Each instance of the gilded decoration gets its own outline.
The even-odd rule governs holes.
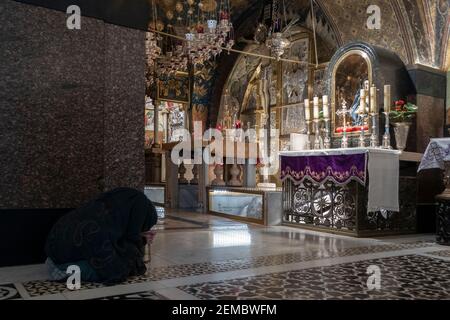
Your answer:
[[[212,91],[213,85],[215,78],[215,70],[216,64],[214,61],[210,61],[201,67],[196,69],[194,79],[193,105],[192,116],[193,121],[202,121],[205,125],[208,115],[208,108],[211,102]]]
[[[190,84],[189,77],[184,74],[177,74],[176,76],[172,76],[168,77],[162,76],[158,79],[158,100],[163,101],[170,101],[184,103],[190,103],[190,95],[189,90]]]

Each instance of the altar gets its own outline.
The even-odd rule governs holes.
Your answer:
[[[283,184],[283,223],[309,229],[349,235],[356,237],[412,233],[416,232],[416,216],[415,203],[416,187],[414,182],[408,177],[400,176],[400,151],[376,148],[353,148],[347,149],[294,151],[281,152],[281,177]]]

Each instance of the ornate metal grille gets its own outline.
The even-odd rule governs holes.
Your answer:
[[[286,180],[283,184],[283,197],[284,223],[295,224],[311,228],[326,229],[337,232],[350,233],[357,236],[373,234],[402,233],[408,233],[416,231],[415,179],[401,178],[400,187],[400,203],[401,209],[400,213],[387,211],[371,213],[367,213],[368,189],[354,181],[342,187],[330,181],[322,185],[306,181],[299,185],[295,185],[292,181]]]

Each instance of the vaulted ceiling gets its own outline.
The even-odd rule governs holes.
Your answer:
[[[352,41],[365,41],[391,50],[397,53],[406,64],[418,63],[445,70],[450,69],[450,54],[449,45],[450,23],[450,0],[313,0],[318,9],[316,18],[320,22],[319,26],[324,38],[326,34],[340,46]],[[38,5],[63,11],[70,5],[77,4],[83,8],[83,15],[100,18],[114,24],[123,25],[134,28],[145,29],[152,17],[151,6],[153,0],[105,0],[101,1],[89,0],[16,0],[16,1]],[[242,24],[250,25],[248,21],[258,17],[262,0],[230,0],[233,8],[233,16],[237,27]],[[177,4],[186,7],[191,0],[154,0],[158,8],[159,16],[163,19],[165,24],[171,23],[167,13],[171,12],[176,16]],[[278,0],[286,3],[288,15],[305,17],[310,7],[310,0]],[[369,30],[365,24],[368,18],[367,9],[370,5],[378,5],[381,10],[381,21],[382,25],[380,30]],[[211,7],[219,0],[201,0]]]
[[[446,0],[338,0],[334,1],[326,0],[314,0],[319,35],[324,39],[328,40],[331,46],[335,45],[340,46],[353,41],[363,41],[395,51],[406,64],[418,63],[445,70],[450,68],[449,32],[450,26],[450,15],[449,11],[450,1]],[[233,19],[238,29],[240,24],[247,25],[244,29],[250,34],[256,26],[254,20],[259,17],[262,7],[262,0],[231,0],[233,11]],[[165,0],[155,0],[158,8],[158,12],[164,24],[174,24],[180,14],[180,8],[189,8],[189,1]],[[310,0],[284,0],[288,19],[299,17],[300,23],[307,27],[311,27],[310,10]],[[368,16],[367,9],[371,5],[378,5],[381,10],[381,30],[368,30],[367,25]],[[206,8],[213,8],[221,1],[211,0],[204,0],[203,2]]]

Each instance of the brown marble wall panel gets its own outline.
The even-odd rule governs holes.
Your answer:
[[[106,30],[106,68],[107,72],[106,79],[105,128],[105,138],[104,142],[105,152],[105,185],[106,189],[125,186],[143,190],[145,178],[144,131],[145,87],[145,32],[111,25],[107,25]]]
[[[140,50],[144,53],[143,44],[136,44],[143,32],[110,26],[99,20],[83,17],[81,30],[71,31],[66,28],[66,17],[64,13],[6,0],[0,2],[0,208],[66,208],[75,207],[90,199],[99,192],[99,178],[109,181],[118,180],[111,175],[123,175],[133,172],[121,181],[122,186],[140,186],[143,175],[138,179],[139,172],[143,172],[143,131],[142,110],[144,105],[142,92],[138,89],[144,65],[136,53]],[[131,149],[139,146],[137,134],[142,122],[142,161]],[[107,147],[118,155],[121,149],[128,158],[115,162],[115,170],[110,170],[111,163],[120,157],[111,157]],[[120,61],[128,61],[126,65],[120,65]],[[141,98],[141,109],[136,105]],[[115,114],[113,107],[120,107]],[[123,72],[124,80],[119,78]],[[117,141],[114,147],[111,141]]]
[[[417,117],[417,146],[418,152],[424,152],[429,144],[431,138],[436,138],[443,137],[444,133],[445,115],[445,100],[441,98],[438,98],[417,94],[417,106],[419,107]]]

